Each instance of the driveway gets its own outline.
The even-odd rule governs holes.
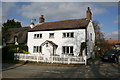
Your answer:
[[[3,64],[3,68],[2,75],[3,78],[120,78],[120,68],[118,64],[114,63],[105,62],[95,61],[97,62],[93,63],[92,62],[88,65],[87,66],[83,65],[67,66],[51,66],[47,65],[35,64],[13,64],[15,65],[9,64]]]

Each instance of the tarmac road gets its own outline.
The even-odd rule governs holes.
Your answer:
[[[53,66],[43,65],[27,64],[14,64],[16,65],[8,64],[3,64],[3,68],[2,75],[3,78],[120,78],[120,66],[118,64],[114,63],[98,62],[97,61],[94,63],[90,63],[89,65],[85,66],[86,65],[72,66]],[[12,66],[9,66],[10,65]]]

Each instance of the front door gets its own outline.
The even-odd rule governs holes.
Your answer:
[[[43,46],[43,51],[42,51],[44,55],[44,59],[45,61],[49,61],[50,56],[53,52],[53,49],[51,45],[47,43]]]

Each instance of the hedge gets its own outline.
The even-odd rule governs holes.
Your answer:
[[[13,62],[14,58],[14,53],[19,53],[17,52],[22,53],[27,53],[28,49],[28,47],[23,45],[17,45],[19,46],[13,45],[8,45],[2,48],[2,58],[3,62],[5,60],[12,60]]]

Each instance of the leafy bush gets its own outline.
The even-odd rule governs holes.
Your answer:
[[[28,52],[24,50],[23,49],[23,53],[26,54],[30,54],[30,52]]]
[[[7,46],[5,47],[3,47],[2,52],[2,58],[3,62],[5,60],[14,60],[14,53],[16,53],[17,52],[15,48],[13,48],[13,49]]]
[[[5,60],[12,60],[13,62],[14,58],[14,53],[18,53],[19,52],[27,54],[28,54],[30,53],[26,51],[28,51],[28,47],[23,45],[18,45],[18,46],[10,44],[11,45],[8,45],[2,48],[2,58],[3,62]]]
[[[57,54],[53,54],[53,56],[60,56]]]

